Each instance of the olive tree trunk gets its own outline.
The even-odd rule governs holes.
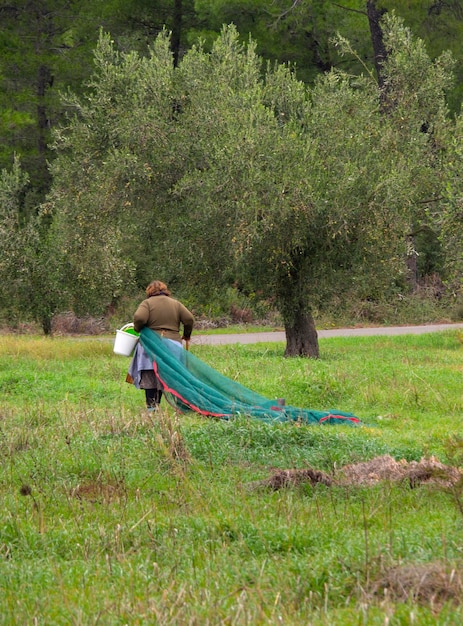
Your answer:
[[[319,352],[318,335],[315,327],[315,323],[312,314],[306,311],[299,311],[294,316],[291,322],[285,322],[286,346],[285,357],[301,356],[315,358],[319,358]]]

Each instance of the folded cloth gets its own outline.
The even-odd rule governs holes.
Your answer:
[[[147,370],[153,371],[153,362],[144,349],[142,345],[138,343],[135,349],[130,366],[129,365],[128,375],[132,379],[133,383],[137,389],[141,388],[140,383],[141,385],[142,371]]]
[[[154,372],[153,362],[139,341],[136,346],[125,382],[133,383],[137,389],[148,388],[157,388],[162,389],[162,385],[157,385],[157,378]],[[180,359],[184,349],[181,343],[170,339],[164,339],[166,345],[173,354]],[[148,372],[153,375],[148,377],[142,372]],[[145,377],[145,381],[141,380]]]

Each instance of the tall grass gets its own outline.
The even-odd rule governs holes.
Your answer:
[[[278,491],[254,487],[276,468],[315,468],[331,474],[343,466],[387,454],[410,462],[433,454],[445,463],[463,464],[463,348],[459,334],[450,332],[419,336],[335,339],[321,340],[321,360],[283,359],[281,345],[194,347],[195,354],[226,375],[269,397],[285,397],[288,404],[317,409],[335,408],[356,413],[363,421],[362,427],[271,425],[245,418],[224,422],[203,419],[193,415],[178,416],[167,406],[154,419],[143,410],[143,393],[124,382],[129,359],[113,355],[111,343],[103,340],[1,337],[0,351],[0,623],[7,624],[411,624],[461,624],[463,614],[456,587],[461,571],[463,488],[458,484],[452,489],[427,484],[411,489],[409,483],[382,482],[374,486],[303,484]],[[408,585],[396,574],[405,593],[399,594],[391,575],[406,565],[422,577]],[[446,582],[424,594],[423,567]]]

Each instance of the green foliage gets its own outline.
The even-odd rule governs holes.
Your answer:
[[[218,35],[223,24],[234,23],[244,42],[251,36],[257,43],[257,51],[263,58],[293,65],[298,78],[311,85],[319,75],[333,68],[341,69],[354,74],[362,73],[366,67],[373,70],[373,55],[366,0],[345,0],[341,3],[327,0],[314,0],[290,3],[278,1],[271,4],[247,0],[205,2],[200,0],[196,2],[196,10],[204,25],[203,31],[189,31],[190,41],[195,33],[209,43]],[[380,10],[398,14],[413,32],[424,40],[432,60],[449,49],[458,60],[462,54],[460,44],[463,25],[463,6],[460,0],[449,2],[426,2],[414,0],[405,3],[401,0],[376,0],[373,4]],[[449,103],[453,111],[458,111],[461,103],[461,62],[456,68],[457,80],[449,92]],[[350,41],[357,52],[341,56],[333,38],[338,34]]]
[[[436,221],[442,226],[440,231],[442,244],[447,251],[446,260],[450,274],[452,278],[456,292],[461,289],[463,272],[463,241],[461,224],[463,219],[463,179],[462,175],[463,153],[463,117],[461,113],[457,118],[453,137],[450,144],[445,165],[447,173],[443,209],[436,217]]]
[[[68,97],[67,106],[76,113],[55,135],[57,158],[52,169],[54,184],[48,202],[54,219],[52,236],[74,306],[85,312],[100,309],[157,273],[175,288],[185,283],[206,301],[214,290],[237,282],[243,291],[276,305],[286,323],[293,323],[302,313],[345,291],[370,300],[395,289],[404,276],[405,237],[411,226],[427,225],[444,179],[442,156],[452,131],[445,103],[445,92],[450,83],[451,60],[447,54],[432,62],[420,40],[416,40],[393,15],[384,23],[386,43],[391,52],[384,69],[387,98],[386,106],[371,75],[356,78],[335,70],[326,74],[310,90],[285,66],[266,67],[253,41],[244,46],[235,27],[224,27],[210,52],[194,46],[174,69],[168,34],[159,35],[148,57],[117,51],[109,36],[102,34],[95,56],[95,71],[85,98]],[[338,53],[347,51],[345,40]]]
[[[60,94],[70,89],[77,93],[83,92],[93,69],[93,55],[101,27],[110,32],[120,50],[135,50],[145,57],[155,37],[165,28],[175,30],[176,14],[173,0],[149,1],[143,0],[95,2],[91,0],[72,1],[66,0],[38,0],[30,2],[11,0],[7,6],[1,8],[0,48],[2,55],[0,90],[0,136],[2,140],[0,155],[0,167],[11,167],[14,152],[20,154],[23,164],[30,175],[32,191],[42,200],[50,184],[47,162],[54,157],[49,148],[50,130],[61,123],[67,111],[67,104],[61,101]],[[188,28],[194,18],[192,2],[184,0],[180,19],[184,28]]]
[[[431,61],[400,25],[390,21],[388,45],[392,50],[387,72],[390,97],[394,104],[390,115],[384,115],[379,106],[379,93],[371,79],[353,79],[337,71],[325,75],[310,92],[285,68],[268,69],[261,78],[261,61],[252,45],[244,49],[234,28],[224,30],[209,55],[199,49],[187,54],[179,69],[188,96],[178,124],[183,127],[182,144],[191,161],[190,170],[175,187],[182,206],[187,209],[181,227],[194,218],[188,233],[190,267],[199,266],[195,275],[200,279],[210,273],[222,281],[233,266],[232,275],[266,298],[274,297],[286,321],[302,307],[317,306],[334,293],[356,284],[361,297],[373,297],[394,285],[403,271],[404,237],[411,222],[419,219],[418,209],[436,193],[441,170],[436,163],[439,149],[434,147],[447,128],[442,93],[449,75],[446,60]],[[434,140],[421,131],[424,118],[429,124]],[[422,90],[416,74],[428,79]],[[423,57],[423,67],[417,66],[415,55]],[[407,79],[406,71],[416,72]]]
[[[55,261],[55,244],[48,239],[48,231],[49,221],[45,210],[39,215],[32,217],[24,215],[24,204],[29,182],[28,176],[21,168],[19,159],[15,159],[12,171],[2,170],[0,185],[0,280],[2,286],[0,305],[5,319],[14,324],[18,315],[30,316],[41,324],[46,334],[50,331],[52,315],[65,305],[66,286],[60,271]]]
[[[450,109],[454,112],[458,112],[461,108],[463,67],[461,61],[461,48],[460,43],[463,32],[463,5],[461,0],[453,0],[449,2],[412,0],[404,3],[400,0],[378,0],[377,4],[380,8],[384,8],[390,12],[394,11],[403,19],[405,24],[413,33],[424,41],[428,53],[433,60],[438,58],[443,54],[450,52],[457,61],[455,68],[455,80],[448,90],[448,100]]]
[[[319,75],[335,67],[346,67],[346,61],[341,58],[331,40],[336,31],[341,32],[347,37],[355,39],[356,45],[361,47],[362,58],[371,58],[370,36],[364,1],[348,0],[341,4],[322,0],[312,0],[308,2],[295,2],[291,5],[281,0],[271,3],[241,0],[205,2],[200,0],[196,2],[196,10],[207,26],[196,36],[203,37],[208,44],[213,39],[210,29],[214,29],[217,36],[224,24],[234,24],[243,42],[247,42],[250,37],[256,42],[257,53],[268,61],[286,64],[293,68],[298,78],[308,84],[312,84]],[[351,56],[348,63],[351,70],[357,72],[359,67],[357,59]]]
[[[0,45],[2,52],[2,80],[0,86],[0,108],[8,117],[8,124],[0,124],[2,143],[1,166],[10,168],[14,154],[19,154],[31,180],[31,191],[42,199],[50,184],[47,168],[47,159],[50,155],[47,144],[50,138],[50,127],[60,119],[62,111],[59,99],[59,90],[65,85],[77,85],[86,71],[82,61],[85,57],[83,50],[90,51],[78,33],[83,25],[77,3],[70,3],[66,0],[42,1],[29,3],[22,0],[12,0],[2,11],[2,28],[0,32]]]
[[[460,115],[454,121],[449,117],[446,96],[453,81],[454,60],[448,51],[432,61],[427,52],[423,41],[413,37],[408,29],[403,29],[398,19],[390,18],[388,22],[394,42],[400,37],[403,49],[401,55],[391,56],[387,63],[388,83],[394,93],[400,93],[399,104],[394,107],[397,129],[402,134],[409,127],[421,126],[423,139],[428,145],[426,153],[420,157],[428,159],[428,167],[417,170],[414,188],[420,194],[416,199],[413,228],[422,239],[428,231],[434,240],[438,237],[446,254],[438,256],[434,263],[441,266],[446,262],[449,280],[457,291],[461,267],[456,259],[461,258],[461,241],[459,237],[457,199],[461,192],[460,177],[461,161],[461,150]],[[439,252],[436,245],[426,245],[426,239],[424,251],[429,258],[433,250]],[[416,148],[417,143],[410,145],[410,151]]]
[[[2,287],[0,298],[1,307],[10,314],[20,305],[30,286],[29,265],[31,261],[30,256],[27,252],[36,245],[36,234],[31,224],[24,225],[21,215],[23,200],[28,183],[28,175],[21,170],[19,159],[15,159],[12,171],[2,170],[0,180],[0,280]]]
[[[49,130],[63,119],[64,110],[58,94],[70,87],[78,93],[84,92],[86,82],[92,71],[92,52],[97,42],[100,27],[111,34],[119,50],[133,50],[145,57],[154,38],[165,28],[173,33],[175,53],[183,56],[187,49],[202,40],[210,51],[224,24],[235,23],[242,41],[255,40],[259,56],[272,62],[287,63],[294,67],[299,79],[311,85],[320,74],[335,68],[358,74],[364,66],[372,67],[372,49],[365,0],[345,0],[341,3],[322,0],[289,3],[279,0],[271,3],[254,0],[213,1],[185,0],[179,3],[172,0],[114,0],[69,2],[65,0],[26,2],[22,0],[11,0],[2,10],[2,27],[0,31],[0,48],[2,55],[0,94],[2,148],[0,154],[0,167],[11,167],[14,153],[19,153],[30,176],[33,197],[42,197],[50,182],[45,161],[52,156],[48,150]],[[463,25],[461,1],[424,3],[418,0],[405,3],[398,0],[376,0],[378,8],[397,12],[417,35],[423,38],[433,59],[449,48],[458,60],[461,54],[460,44]],[[359,54],[342,57],[332,40],[337,31],[352,42]],[[461,98],[461,62],[456,69],[458,79],[448,94],[452,111],[459,110]]]
[[[72,295],[72,307],[79,312],[101,312],[106,306],[131,289],[135,270],[146,266],[146,251],[152,243],[153,205],[160,204],[169,184],[170,166],[169,140],[172,94],[172,61],[168,39],[165,35],[158,37],[150,59],[141,58],[136,53],[122,54],[117,52],[108,36],[102,36],[95,58],[96,69],[87,98],[83,102],[70,96],[69,101],[76,113],[67,126],[60,129],[55,136],[59,156],[53,167],[54,186],[49,201],[54,217],[52,236],[61,256],[66,281]],[[153,194],[153,180],[157,186],[157,198]]]

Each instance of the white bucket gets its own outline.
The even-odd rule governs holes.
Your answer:
[[[131,356],[132,353],[139,339],[138,335],[135,335],[125,331],[126,329],[131,328],[133,329],[133,324],[127,324],[120,329],[121,330],[116,330],[116,338],[115,338],[113,351],[116,354],[124,356]]]

